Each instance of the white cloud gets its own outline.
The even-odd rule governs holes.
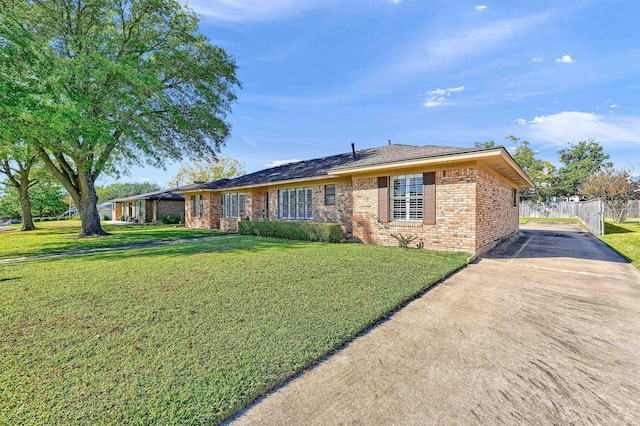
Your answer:
[[[265,165],[267,167],[275,167],[286,164],[299,162],[303,160],[293,158],[295,159],[281,160],[275,160]]]
[[[525,126],[527,124],[527,120],[522,118],[520,118],[513,121],[521,125]]]
[[[487,7],[486,5],[478,5],[473,8],[477,11],[482,11],[488,8]]]
[[[388,0],[392,3],[395,4],[399,4],[402,0]]]
[[[464,86],[460,86],[455,88],[443,89],[437,89],[427,92],[427,99],[423,105],[428,108],[439,106],[451,103],[446,101],[451,95],[453,93],[460,92],[464,90]]]
[[[609,107],[611,108],[614,109],[612,108],[617,108],[618,105],[617,104],[613,104]]]
[[[542,58],[538,57],[533,57],[531,61],[534,62],[542,62],[543,60]]]
[[[573,63],[576,61],[569,55],[564,55],[560,58],[556,59],[556,63]]]
[[[533,140],[540,140],[561,146],[569,142],[576,142],[592,138],[602,143],[611,145],[626,144],[640,145],[640,117],[627,117],[616,115],[603,116],[590,113],[575,111],[565,111],[559,113],[543,116],[538,116],[529,122],[528,128],[529,137]]]
[[[393,65],[384,68],[384,72],[380,73],[379,80],[387,82],[391,75],[395,78],[408,78],[416,76],[424,77],[425,73],[438,69],[444,69],[457,66],[462,62],[470,62],[491,52],[503,49],[509,45],[514,44],[521,38],[527,37],[536,27],[547,19],[549,15],[547,13],[521,18],[491,22],[481,27],[467,30],[457,30],[452,33],[443,35],[442,31],[435,31],[430,30],[426,36],[400,50],[402,52],[399,56],[391,58]]]
[[[307,0],[303,1],[295,0],[272,0],[266,1],[244,0],[190,0],[184,2],[197,13],[205,17],[219,21],[237,23],[246,23],[266,21],[276,21],[288,18],[304,12],[326,6],[333,2],[333,0]]]

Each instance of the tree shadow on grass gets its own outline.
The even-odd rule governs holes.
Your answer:
[[[605,222],[605,234],[613,234],[628,233],[632,233],[633,231],[628,229],[621,226],[615,225],[611,223],[607,222]]]
[[[309,244],[322,244],[299,241],[260,237],[246,236],[231,236],[222,238],[202,241],[172,241],[161,244],[157,243],[141,244],[136,247],[125,247],[105,249],[87,253],[77,253],[63,256],[55,255],[37,260],[41,262],[53,262],[65,259],[72,259],[83,262],[126,259],[134,257],[139,259],[157,257],[167,257],[168,262],[173,257],[206,254],[241,252],[256,252],[274,249],[288,251],[308,247]]]

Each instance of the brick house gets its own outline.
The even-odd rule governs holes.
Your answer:
[[[184,195],[175,192],[176,188],[164,190],[117,199],[112,200],[113,204],[112,211],[112,218],[115,220],[125,220],[140,223],[156,223],[161,217],[170,215],[179,217],[184,221],[185,206]]]
[[[429,145],[428,146],[390,145],[274,167],[236,178],[186,186],[178,192],[185,195],[185,222],[188,227],[236,231],[238,220],[288,220],[333,222],[341,224],[345,235],[368,244],[397,245],[398,241],[392,235],[416,236],[415,244],[422,242],[428,249],[465,251],[474,254],[482,253],[519,229],[518,212],[519,190],[532,187],[533,183],[504,148],[461,148]]]

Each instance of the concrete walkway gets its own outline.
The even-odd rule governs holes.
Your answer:
[[[230,420],[236,425],[297,425],[474,424],[637,424],[640,418],[640,272],[595,238],[573,225],[535,223],[522,227],[519,235],[476,261],[328,359]]]

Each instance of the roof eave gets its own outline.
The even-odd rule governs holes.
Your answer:
[[[344,168],[338,168],[329,170],[329,175],[338,177],[347,175],[381,171],[386,171],[399,168],[406,168],[422,166],[461,162],[466,161],[474,161],[496,157],[501,157],[517,174],[520,178],[524,181],[525,185],[520,185],[521,188],[533,188],[534,184],[531,180],[504,148],[497,148],[486,150],[447,154],[430,157],[425,157],[399,161],[382,163],[358,167]]]

